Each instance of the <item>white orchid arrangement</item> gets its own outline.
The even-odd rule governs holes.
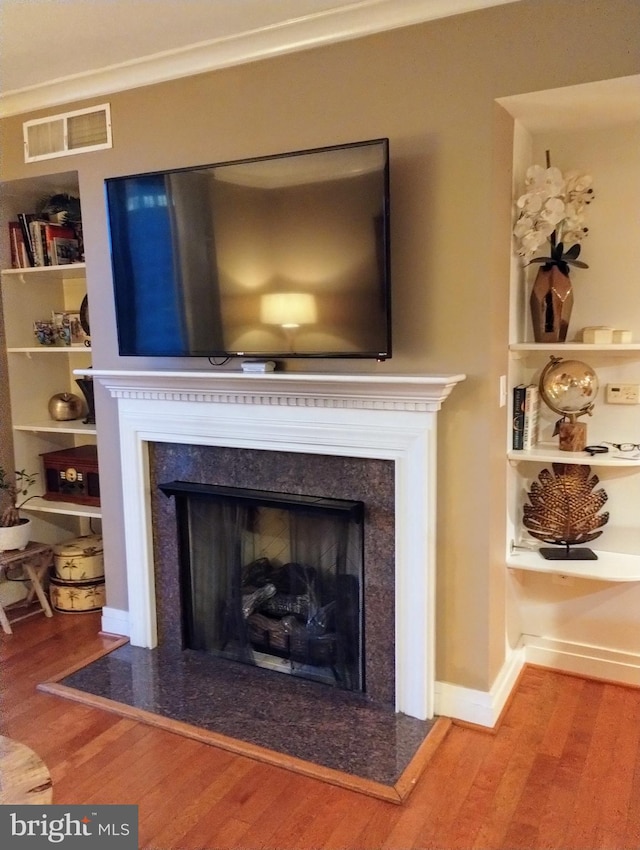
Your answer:
[[[564,274],[568,274],[570,265],[588,269],[586,264],[578,259],[582,242],[589,232],[585,225],[586,209],[594,198],[591,175],[569,171],[564,176],[558,168],[550,166],[549,155],[547,151],[547,168],[535,164],[526,171],[525,193],[519,197],[516,203],[518,215],[514,228],[514,235],[517,241],[517,252],[524,264],[541,263],[549,267],[558,266]],[[550,256],[533,257],[548,240],[550,247]]]

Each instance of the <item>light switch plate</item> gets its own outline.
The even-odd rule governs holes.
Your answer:
[[[616,383],[606,385],[606,402],[610,404],[626,404],[631,405],[640,403],[640,384]]]

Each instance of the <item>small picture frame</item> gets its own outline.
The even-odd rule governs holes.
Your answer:
[[[77,239],[71,238],[54,237],[51,241],[52,265],[64,265],[79,262],[80,260],[79,243]]]
[[[66,313],[63,311],[52,311],[52,322],[55,332],[55,340],[57,345],[66,347],[71,345],[71,332],[69,322]]]
[[[89,345],[89,338],[82,325],[80,309],[76,311],[53,311],[52,318],[57,332],[58,343],[64,346],[85,346]]]
[[[70,329],[70,342],[71,346],[85,346],[87,343],[88,337],[82,325],[80,310],[77,311],[66,311],[65,315],[68,321]]]

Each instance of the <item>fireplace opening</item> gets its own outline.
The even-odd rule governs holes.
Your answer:
[[[176,481],[158,485],[164,495],[175,497],[180,579],[180,603],[183,648],[320,682],[349,691],[365,692],[364,657],[364,587],[363,502]]]

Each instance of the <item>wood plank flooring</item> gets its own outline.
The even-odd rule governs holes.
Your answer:
[[[466,850],[544,850],[638,850],[640,846],[640,690],[568,676],[528,666],[496,734],[455,724],[429,763],[407,803],[399,806],[249,759],[118,715],[37,691],[35,686],[102,650],[98,615],[56,615],[51,621],[39,616],[17,623],[13,634],[0,637],[0,733],[33,748],[53,776],[53,803],[127,803],[139,806],[140,847],[146,850]]]

